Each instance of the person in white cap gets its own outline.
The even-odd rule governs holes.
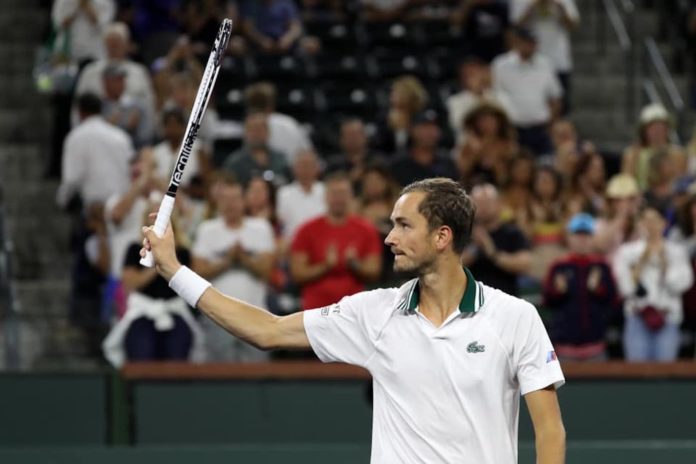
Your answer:
[[[524,395],[536,433],[537,464],[561,464],[565,460],[565,434],[555,388],[565,383],[560,364],[536,309],[529,303],[476,281],[471,272],[460,264],[460,256],[470,240],[476,206],[460,184],[446,178],[433,178],[409,184],[401,193],[390,216],[393,226],[385,241],[395,255],[394,270],[417,275],[401,287],[362,292],[325,307],[280,317],[218,292],[209,283],[176,260],[171,230],[159,239],[150,227],[144,229],[143,256],[148,249],[153,252],[158,271],[175,291],[232,334],[262,348],[312,348],[323,362],[345,362],[366,368],[373,375],[374,397],[372,463],[391,464],[439,463],[494,464],[517,462],[517,435],[520,394]]]
[[[686,155],[682,147],[671,143],[670,139],[671,127],[671,119],[669,114],[662,104],[653,103],[646,106],[642,109],[639,120],[638,135],[638,140],[624,151],[622,159],[622,172],[634,176],[638,183],[640,190],[645,190],[648,185],[648,176],[651,157],[658,151],[665,150],[674,158],[675,167],[677,172],[686,173],[687,163]]]

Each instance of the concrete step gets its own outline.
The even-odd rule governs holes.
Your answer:
[[[3,7],[0,13],[0,41],[20,41],[37,44],[42,40],[43,33],[50,19],[49,12],[39,8],[25,7],[20,8],[19,5],[14,9],[5,7],[5,0],[3,0]]]
[[[11,198],[24,196],[25,193],[35,188],[48,189],[45,193],[45,198],[54,198],[56,186],[41,179],[45,169],[44,150],[35,144],[25,143],[22,144],[8,144],[0,145],[0,178],[5,186],[6,196]]]
[[[12,143],[20,143],[37,140],[37,138],[46,137],[51,123],[51,114],[47,111],[45,107],[22,107],[9,110],[5,108],[0,109],[0,140]]]
[[[64,279],[46,279],[31,281],[14,281],[14,287],[20,313],[26,317],[35,317],[48,318],[59,317],[66,318],[68,313],[70,290],[70,284],[68,280]]]

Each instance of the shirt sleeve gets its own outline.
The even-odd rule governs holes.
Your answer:
[[[312,348],[322,362],[342,362],[365,367],[374,351],[375,343],[370,336],[370,331],[374,326],[370,327],[375,321],[369,321],[370,317],[379,314],[379,308],[372,308],[371,299],[368,295],[376,292],[364,292],[351,296],[345,297],[335,304],[321,308],[306,310],[303,315],[304,319],[304,327]]]
[[[530,304],[526,304],[517,327],[513,358],[517,379],[519,383],[522,395],[545,388],[550,385],[558,388],[564,384],[565,380],[558,360],[551,342],[535,307]]]
[[[553,99],[562,97],[563,93],[563,89],[557,76],[549,66],[548,80],[547,91],[547,97]]]

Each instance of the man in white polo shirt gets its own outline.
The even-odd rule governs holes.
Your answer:
[[[395,270],[413,273],[417,277],[397,289],[380,289],[345,297],[337,304],[280,318],[212,289],[209,283],[177,262],[170,230],[161,238],[145,227],[144,249],[152,249],[160,274],[169,280],[172,288],[231,333],[261,348],[312,348],[324,362],[339,361],[363,366],[373,374],[374,404],[372,463],[415,463],[504,464],[517,462],[517,431],[520,393],[525,396],[536,434],[537,464],[559,464],[564,462],[565,436],[555,389],[565,381],[559,364],[536,309],[530,304],[476,281],[473,275],[460,265],[460,256],[470,239],[475,207],[461,186],[452,180],[438,178],[415,182],[404,189],[391,215],[394,226],[385,241],[395,255]]]

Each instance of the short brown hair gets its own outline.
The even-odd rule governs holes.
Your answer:
[[[244,95],[247,111],[267,111],[275,109],[276,93],[275,86],[269,82],[260,82],[249,86],[245,90]]]
[[[474,203],[467,193],[462,185],[448,178],[432,178],[414,182],[402,189],[401,195],[416,192],[422,192],[426,194],[419,206],[418,210],[427,220],[431,231],[442,226],[448,226],[453,232],[453,248],[455,252],[462,253],[470,240],[476,209]]]

